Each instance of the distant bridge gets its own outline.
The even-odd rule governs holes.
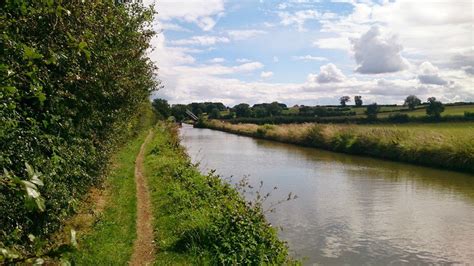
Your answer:
[[[198,121],[199,118],[191,111],[188,109],[186,109],[186,114],[194,121]]]

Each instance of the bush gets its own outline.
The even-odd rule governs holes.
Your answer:
[[[398,113],[394,114],[390,114],[388,118],[389,121],[397,123],[406,123],[410,121],[410,117],[406,114]]]
[[[47,245],[42,239],[58,229],[64,218],[74,211],[78,201],[88,190],[90,186],[98,183],[110,156],[117,144],[131,134],[139,122],[139,113],[149,108],[148,96],[157,85],[154,75],[155,68],[146,55],[150,39],[153,35],[148,26],[152,20],[153,12],[138,5],[114,4],[114,1],[24,1],[6,0],[2,5],[1,13],[2,23],[0,70],[1,75],[0,122],[0,168],[3,174],[0,178],[0,248],[8,247],[25,252],[36,252],[39,246]]]

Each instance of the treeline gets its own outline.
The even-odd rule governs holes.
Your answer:
[[[41,254],[41,249],[48,245],[47,236],[56,231],[64,219],[75,210],[81,197],[87,192],[90,186],[99,182],[110,156],[117,144],[131,134],[138,124],[140,110],[149,109],[148,96],[158,85],[154,76],[155,67],[146,54],[153,33],[150,29],[153,11],[134,4],[122,4],[112,1],[56,1],[38,0],[24,1],[8,0],[3,2],[0,15],[2,23],[0,69],[0,150],[0,167],[2,171],[0,181],[0,262],[20,260],[23,254]]]

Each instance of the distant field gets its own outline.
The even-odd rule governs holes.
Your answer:
[[[390,107],[381,107],[381,111],[378,115],[378,117],[383,118],[398,113],[406,114],[412,117],[419,117],[426,116],[426,108],[424,107],[416,109],[412,111],[408,111],[405,106],[398,106]],[[446,106],[445,107],[445,111],[441,114],[442,116],[451,115],[460,115],[460,116],[464,115],[464,112],[474,112],[474,104],[470,105]],[[352,107],[352,110],[356,112],[356,117],[365,117],[366,107]]]

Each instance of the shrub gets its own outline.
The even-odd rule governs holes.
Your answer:
[[[39,244],[32,243],[32,238],[46,245],[42,239],[58,229],[65,217],[74,211],[77,202],[91,185],[99,183],[109,157],[117,143],[129,136],[140,122],[139,113],[149,109],[148,95],[157,85],[154,75],[155,68],[146,55],[153,32],[148,29],[154,12],[137,5],[116,4],[112,1],[24,1],[6,0],[2,5],[1,13],[2,21],[0,71],[1,75],[0,122],[0,168],[3,174],[0,178],[0,248],[8,247],[22,251],[35,252]],[[35,184],[37,193],[33,193],[31,184]],[[31,173],[36,173],[37,179],[31,179]]]

